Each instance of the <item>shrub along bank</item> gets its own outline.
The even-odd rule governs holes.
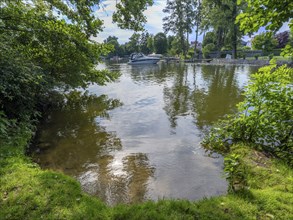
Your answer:
[[[230,118],[232,129],[226,123],[222,123],[223,127],[217,127],[206,140],[206,144],[223,153],[225,157],[224,164],[224,173],[230,184],[228,195],[204,199],[199,201],[173,200],[161,200],[157,202],[150,201],[140,204],[127,205],[123,204],[112,207],[107,206],[97,198],[88,195],[82,192],[80,186],[77,181],[63,174],[47,170],[42,170],[25,155],[30,140],[33,134],[33,128],[30,122],[16,125],[2,118],[1,120],[6,124],[5,135],[0,138],[0,219],[293,219],[293,172],[288,159],[292,152],[292,137],[284,131],[290,131],[290,123],[279,119],[292,116],[290,109],[290,101],[283,97],[291,94],[288,89],[289,81],[281,77],[283,73],[290,76],[292,69],[278,69],[278,78],[264,72],[274,73],[276,67],[272,66],[262,70],[263,75],[270,78],[271,82],[258,88],[257,83],[250,85],[255,89],[254,93],[259,94],[260,90],[255,88],[267,89],[266,94],[271,94],[267,97],[274,97],[274,92],[268,89],[268,85],[272,85],[274,91],[280,86],[282,93],[271,106],[275,107],[283,102],[282,114],[288,113],[287,116],[281,116],[277,110],[265,109],[271,114],[270,120],[278,119],[280,132],[275,132],[270,123],[262,122],[263,117],[258,118],[257,114],[259,108],[266,108],[270,105],[263,106],[260,101],[257,108],[250,108],[250,115],[245,114],[244,118],[240,115]],[[265,126],[269,126],[270,135],[275,135],[274,138],[282,137],[282,142],[275,146],[271,143],[268,147],[265,143],[258,141],[258,137],[265,139]],[[254,97],[252,91],[247,91],[248,98]],[[267,81],[256,76],[263,84]],[[259,127],[254,124],[255,120],[259,120]],[[244,136],[238,136],[240,130]],[[280,117],[273,117],[277,112]],[[282,82],[274,82],[280,78]],[[240,109],[246,105],[240,104]]]

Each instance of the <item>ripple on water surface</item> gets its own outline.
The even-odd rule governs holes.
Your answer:
[[[77,178],[86,192],[98,196],[109,204],[141,202],[150,199],[156,200],[160,198],[178,198],[194,200],[215,195],[224,194],[227,189],[227,183],[222,177],[223,160],[221,156],[208,157],[200,145],[204,131],[212,125],[215,121],[234,110],[237,103],[242,100],[241,94],[251,72],[255,72],[256,68],[245,66],[217,66],[186,64],[163,64],[137,67],[120,64],[114,65],[108,64],[103,67],[121,72],[121,76],[116,82],[110,83],[104,87],[93,85],[88,88],[89,93],[77,92],[68,98],[67,103],[62,109],[51,111],[42,125],[38,137],[38,151],[35,155],[35,159],[43,167],[58,170]]]

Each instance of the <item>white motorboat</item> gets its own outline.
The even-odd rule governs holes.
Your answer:
[[[160,60],[160,58],[156,57],[147,56],[142,53],[132,53],[130,56],[130,58],[128,64],[134,65],[139,64],[155,64],[159,62]]]

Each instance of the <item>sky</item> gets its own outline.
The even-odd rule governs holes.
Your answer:
[[[119,44],[129,41],[129,39],[134,32],[130,30],[124,30],[120,29],[117,25],[112,23],[112,15],[115,9],[116,0],[103,0],[103,7],[97,10],[96,14],[100,19],[104,20],[104,30],[94,39],[99,42],[101,42],[109,36],[114,36],[118,37]],[[166,6],[166,0],[154,0],[154,4],[147,9],[144,14],[147,18],[147,22],[145,25],[145,29],[151,34],[156,34],[163,31],[163,23],[162,19],[168,14],[163,13],[163,10]],[[190,35],[190,41],[194,41],[195,37],[195,33]],[[198,41],[202,41],[202,36],[200,36]]]
[[[101,7],[96,9],[96,13],[97,17],[104,21],[104,27],[103,32],[99,33],[97,37],[93,38],[98,42],[101,42],[109,36],[114,36],[118,37],[118,40],[120,44],[124,43],[129,41],[129,39],[134,32],[135,31],[129,30],[124,30],[120,29],[117,25],[112,22],[112,15],[115,9],[116,0],[104,0]],[[154,0],[154,5],[149,7],[144,13],[147,18],[147,22],[145,25],[145,29],[151,34],[156,34],[163,31],[163,23],[162,19],[167,15],[162,11],[166,6],[166,0]],[[287,30],[289,30],[288,23],[285,23],[279,31],[280,32]],[[195,41],[195,31],[189,36],[189,41]],[[203,38],[203,33],[199,37],[199,42],[202,42]],[[258,33],[264,32],[266,28],[261,28]],[[247,42],[250,38],[247,36],[243,38]]]

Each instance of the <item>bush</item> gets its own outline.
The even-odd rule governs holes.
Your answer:
[[[190,48],[187,53],[187,59],[190,59],[194,57],[194,48]]]
[[[227,119],[220,121],[218,125],[213,128],[210,133],[203,142],[208,148],[226,152],[232,143],[239,142],[243,142],[250,143],[254,146],[259,146],[264,150],[282,158],[293,165],[293,125],[292,121],[293,115],[293,90],[292,83],[293,69],[283,66],[277,68],[274,63],[269,66],[263,67],[256,74],[252,75],[252,80],[246,89],[244,101],[238,104],[238,114],[227,116]]]
[[[255,54],[254,56],[256,61],[257,59],[258,61],[258,56],[259,58],[260,54]]]
[[[271,32],[267,32],[258,35],[253,38],[252,43],[252,48],[255,50],[262,50],[266,52],[267,53],[275,49],[278,44],[277,40],[273,37],[273,33]]]
[[[7,135],[7,129],[10,123],[8,119],[6,117],[5,113],[2,111],[0,111],[0,139],[6,137]]]
[[[33,113],[35,109],[37,101],[39,97],[43,92],[46,85],[44,79],[44,75],[41,71],[41,68],[35,65],[28,57],[24,55],[24,50],[20,47],[15,47],[16,42],[12,39],[6,35],[0,33],[0,50],[1,54],[0,59],[0,111],[2,110],[8,118],[22,118]]]
[[[209,58],[209,53],[214,50],[215,50],[215,45],[212,43],[207,44],[204,48],[203,46],[202,53],[203,51],[203,55],[205,58]]]
[[[246,50],[250,50],[252,49],[248,46],[245,46],[241,49],[245,51]]]

